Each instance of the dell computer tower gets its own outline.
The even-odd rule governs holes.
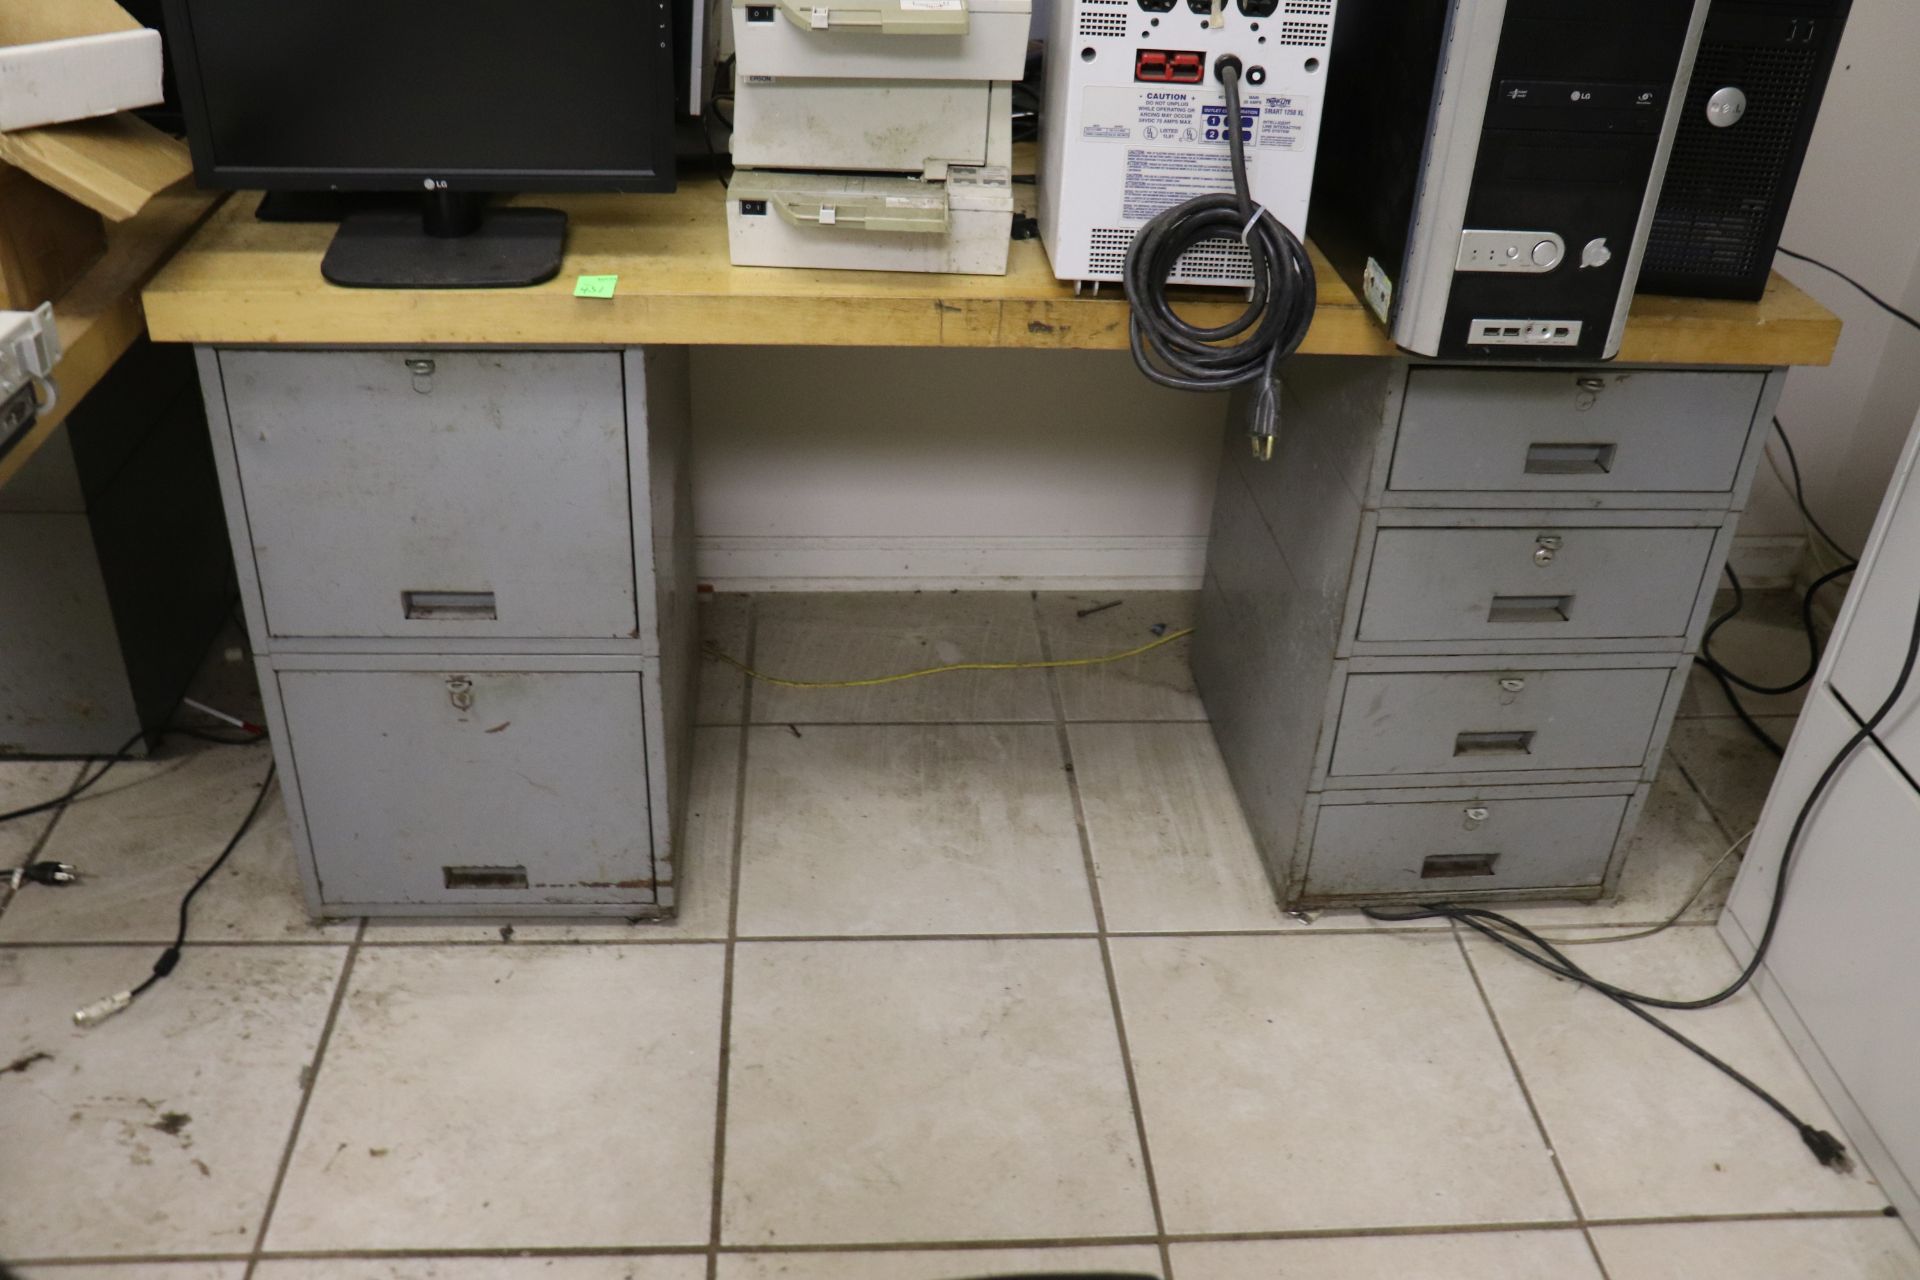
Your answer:
[[[1850,0],[1713,0],[1694,68],[1649,240],[1639,287],[1644,292],[1754,300],[1764,290],[1850,6]]]
[[[1606,359],[1617,353],[1686,86],[1706,15],[1707,0],[1342,0],[1335,30],[1310,228],[1315,240],[1404,348],[1426,356],[1504,361]]]

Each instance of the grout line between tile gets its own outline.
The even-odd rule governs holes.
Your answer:
[[[1454,942],[1475,988],[1531,1117],[1548,1152],[1557,1176],[1575,1216],[1575,1221],[1603,1280],[1608,1280],[1608,1272],[1597,1245],[1588,1227],[1585,1212],[1542,1114],[1525,1079],[1523,1070],[1475,964],[1459,925],[1455,923],[1451,930]]]
[[[691,946],[718,945],[728,940],[719,934],[705,937],[678,937],[532,938],[517,936],[509,943],[495,937],[414,939],[369,936],[356,942],[361,950],[420,948]],[[1097,930],[1034,932],[869,934],[738,934],[734,941],[757,943],[880,942],[1036,940],[1097,938]],[[1107,936],[1117,938],[1273,937],[1300,938],[1358,935],[1441,934],[1442,927],[1430,926],[1312,926],[1211,930],[1110,930]],[[357,944],[353,937],[335,939],[213,940],[186,943],[186,948],[346,948]],[[26,940],[0,943],[0,950],[119,948],[166,946],[170,939],[70,941]],[[1659,921],[1583,925],[1574,922],[1561,927],[1603,930],[1647,927]],[[1672,929],[1710,927],[1711,921],[1682,921]],[[555,917],[554,922],[594,927],[576,918]],[[512,921],[518,928],[542,923],[522,917]],[[504,917],[477,924],[490,929],[508,920]]]
[[[259,1263],[267,1234],[288,1174],[307,1112],[321,1073],[324,1058],[348,990],[359,949],[359,942],[366,932],[368,923],[363,917],[346,952],[331,1000],[318,1038],[285,1145],[276,1169],[242,1280],[251,1280]]]
[[[166,936],[147,938],[68,940],[32,940],[0,941],[0,950],[114,948],[163,948],[173,946],[173,937]],[[308,938],[233,940],[190,940],[182,945],[182,950],[250,948],[314,948],[325,947],[346,948],[354,945],[355,937],[344,934],[336,938]]]
[[[1097,933],[1097,942],[1108,991],[1120,1057],[1141,1156],[1142,1170],[1150,1201],[1163,1280],[1174,1280],[1168,1235],[1141,1102],[1110,944],[1095,860],[1065,710],[1064,697],[1055,668],[1045,668],[1046,684],[1053,709],[1058,747],[1067,782]],[[1042,660],[1052,660],[1052,649],[1039,602],[1038,592],[1030,593]]]
[[[784,719],[750,722],[748,727],[758,729],[790,727],[828,729],[912,728],[953,727],[1020,727],[1041,728],[1053,726],[1060,718],[942,720],[936,719],[908,720],[826,720]],[[1138,719],[1065,719],[1065,723],[1072,726],[1186,727],[1210,724],[1209,720],[1202,718],[1171,719],[1161,718]],[[712,725],[708,728],[730,726]]]
[[[952,1252],[1157,1245],[1161,1239],[1153,1234],[1079,1237],[858,1242],[722,1244],[715,1250],[681,1244],[650,1246],[559,1246],[337,1250],[262,1250],[258,1252],[196,1252],[105,1255],[49,1255],[9,1259],[12,1266],[100,1265],[353,1259],[382,1260],[689,1256],[766,1254],[780,1256],[834,1253],[877,1254],[928,1251]],[[1564,1219],[1468,1223],[1285,1229],[1271,1231],[1169,1233],[1165,1238],[1169,1244],[1239,1243],[1316,1239],[1573,1231],[1579,1226]],[[1861,1220],[1894,1217],[1881,1209],[1589,1218],[1585,1225],[1592,1229],[1664,1225],[1709,1225],[1751,1222]]]
[[[1680,755],[1669,746],[1667,756],[1700,805],[1708,814],[1710,819],[1719,832],[1722,839],[1730,841],[1737,838],[1686,766]]]
[[[729,893],[724,951],[712,1166],[712,1185],[706,1271],[707,1280],[716,1280],[722,1239],[722,1216],[724,1197],[726,1127],[731,1055],[731,1023],[743,853],[753,681],[743,678],[728,877]],[[744,660],[750,667],[754,661],[757,642],[757,611],[752,597],[748,597]]]
[[[1701,1214],[1649,1215],[1588,1218],[1587,1225],[1591,1228],[1658,1225],[1681,1225],[1747,1222],[1882,1218],[1898,1216],[1884,1209],[1808,1211],[1765,1211],[1729,1214]]]
[[[659,936],[564,938],[515,937],[510,943],[494,937],[414,939],[368,936],[358,939],[207,940],[187,943],[185,949],[312,948],[358,946],[360,950],[423,948],[512,948],[713,946],[726,943],[725,935],[679,937],[664,932]],[[1442,926],[1300,926],[1296,927],[1205,930],[1108,930],[1108,938],[1207,938],[1265,937],[1299,939],[1337,936],[1440,935]],[[737,934],[734,941],[751,943],[823,943],[1042,940],[1098,938],[1098,930],[982,933],[840,934]],[[169,945],[170,939],[38,940],[0,941],[0,950],[145,948]],[[1663,922],[1650,920],[1583,924],[1574,921],[1556,927],[1609,932],[1648,927]],[[1715,928],[1716,921],[1687,919],[1670,925],[1669,930]],[[557,916],[554,922],[595,926],[574,919]],[[513,920],[517,927],[541,924],[540,920]],[[477,926],[492,929],[507,919],[481,922]],[[652,926],[633,926],[643,932]]]

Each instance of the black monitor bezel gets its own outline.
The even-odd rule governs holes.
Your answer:
[[[369,192],[577,193],[669,193],[676,190],[674,135],[676,96],[671,53],[659,58],[663,75],[655,78],[657,100],[653,133],[664,167],[627,170],[460,169],[284,167],[222,164],[214,154],[198,48],[192,31],[191,0],[162,0],[167,22],[166,36],[187,129],[196,182],[203,188],[229,190]],[[671,0],[654,0],[671,27]],[[641,58],[655,52],[642,49]]]

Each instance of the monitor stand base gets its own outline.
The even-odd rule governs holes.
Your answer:
[[[427,233],[420,212],[359,212],[345,218],[321,263],[322,275],[330,283],[344,287],[400,289],[462,289],[527,287],[552,279],[560,271],[567,230],[567,214],[555,209],[510,207],[485,209],[474,229],[462,235],[438,236]]]

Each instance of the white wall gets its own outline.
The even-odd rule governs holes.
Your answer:
[[[825,348],[703,347],[694,349],[695,500],[701,577],[732,589],[942,586],[1194,586],[1200,579],[1225,413],[1225,397],[1165,391],[1141,378],[1124,352],[924,351]]]
[[[1909,314],[1920,313],[1920,104],[1911,87],[1915,57],[1920,54],[1920,6],[1909,0],[1856,0],[1782,242],[1840,268]],[[1781,256],[1776,268],[1842,317],[1846,327],[1831,367],[1798,369],[1789,376],[1779,412],[1804,465],[1810,506],[1824,525],[1854,552],[1860,550],[1920,401],[1920,335],[1893,320],[1828,272]],[[1740,530],[1743,535],[1794,532],[1800,523],[1783,491],[1763,469],[1760,490]]]
[[[696,495],[702,577],[730,587],[1198,585],[1225,409],[1221,398],[1166,392],[1141,380],[1124,353],[980,352],[703,348],[696,351]],[[1920,311],[1920,103],[1910,84],[1920,40],[1920,5],[1910,0],[1857,0],[1783,243],[1833,262],[1908,311]],[[1795,370],[1779,410],[1798,447],[1815,514],[1853,550],[1861,546],[1920,398],[1920,340],[1825,272],[1782,257],[1778,267],[1846,320],[1841,347],[1831,368]],[[1765,468],[1734,553],[1749,577],[1785,574],[1798,556],[1799,518]]]

